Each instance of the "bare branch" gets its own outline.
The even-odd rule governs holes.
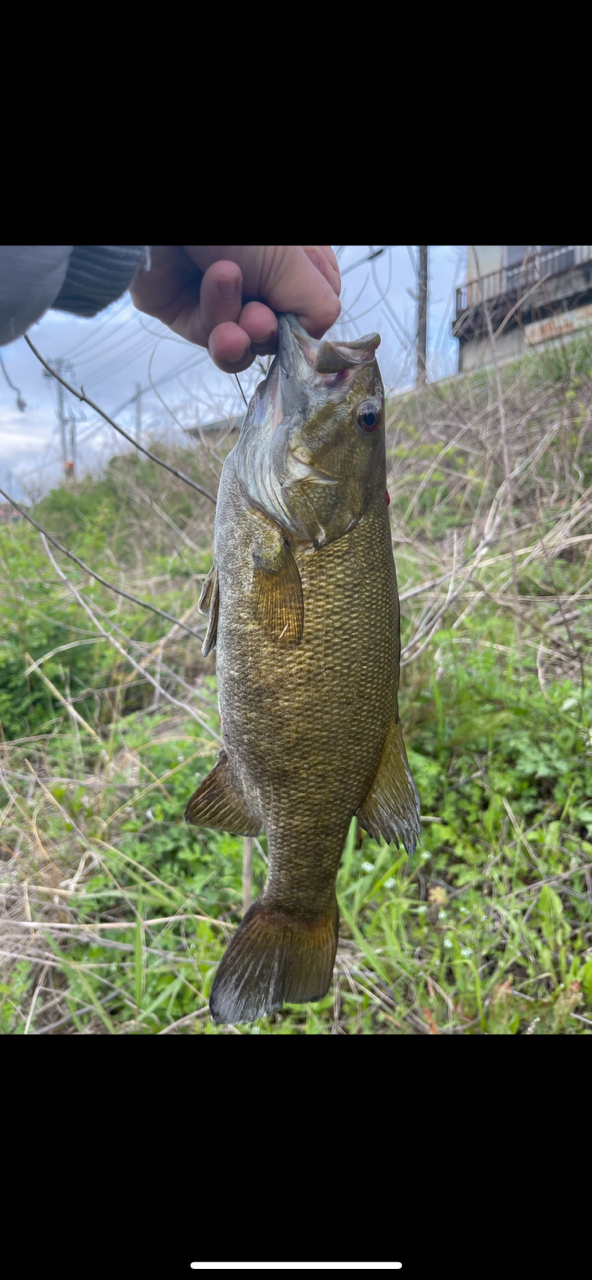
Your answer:
[[[46,370],[67,390],[81,402],[87,404],[131,444],[151,460],[171,473],[208,499],[215,505],[217,501],[215,497],[185,474],[159,458],[139,443],[121,427],[84,393],[84,387],[79,391],[59,375],[55,371],[43,358],[26,333],[24,338],[31,350]]]
[[[63,572],[57,563],[51,552],[43,534],[41,534],[47,556],[53,565],[60,578],[69,589],[79,604],[85,611],[95,627],[133,668],[138,672],[173,705],[182,709],[205,728],[208,733],[218,741],[222,742],[221,738],[194,709],[187,704],[175,698],[160,686],[147,670],[139,665],[115,638],[115,637],[103,628],[86,601]]]
[[[201,634],[160,608],[140,599],[116,586],[97,573],[73,553],[69,551],[18,504],[0,487],[0,494],[30,523],[54,546],[74,562],[87,573],[113,592],[183,628],[186,632],[201,640]]]

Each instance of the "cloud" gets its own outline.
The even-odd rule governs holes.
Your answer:
[[[201,349],[183,341],[153,319],[136,312],[128,295],[90,320],[50,310],[30,331],[31,340],[46,360],[61,356],[71,363],[70,379],[109,413],[121,409],[118,422],[135,435],[136,404],[129,404],[139,384],[143,390],[141,401],[142,429],[181,431],[175,419],[183,425],[205,422],[245,409],[236,377],[220,373]],[[395,246],[372,264],[364,263],[343,277],[344,319],[348,311],[354,323],[348,328],[352,336],[377,329],[381,334],[380,362],[385,381],[390,387],[410,385],[415,373],[414,335],[416,306],[408,291],[416,292],[415,270],[406,246]],[[1,349],[10,380],[19,388],[28,408],[21,414],[16,406],[16,395],[0,376],[0,476],[20,472],[54,483],[61,473],[61,447],[57,417],[57,384],[48,377],[23,338]],[[460,253],[456,246],[432,246],[429,255],[430,299],[428,329],[428,368],[432,377],[455,372],[457,343],[450,336],[454,280]],[[81,461],[88,466],[128,447],[110,428],[90,436],[97,415],[64,392],[64,409],[80,420],[78,435],[90,437],[81,450]],[[240,375],[240,386],[248,400],[261,374],[258,365]],[[340,258],[342,268],[366,255],[366,246],[346,246]],[[193,365],[177,376],[169,376],[184,365]],[[411,336],[411,346],[403,335],[403,329]]]

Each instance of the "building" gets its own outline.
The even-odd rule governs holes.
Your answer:
[[[487,315],[495,337],[496,358],[500,363],[518,358],[527,351],[566,337],[592,323],[592,246],[489,246],[467,246],[466,283],[456,290],[456,309],[451,333],[459,340],[458,372],[486,367],[494,362]]]
[[[224,419],[202,424],[191,428],[185,428],[185,432],[198,440],[202,438],[210,440],[214,443],[219,441],[228,436],[239,432],[244,420],[244,415],[232,415],[231,417]]]

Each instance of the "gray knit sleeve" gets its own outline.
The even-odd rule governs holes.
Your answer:
[[[25,245],[0,245],[0,346],[10,343],[24,334],[30,326],[37,322],[52,305],[59,293],[65,280],[72,252],[72,246],[48,245],[37,246]]]
[[[110,246],[0,245],[0,346],[10,343],[21,336],[51,308],[86,317],[93,316],[120,297],[130,286],[139,268],[149,261],[148,246]]]
[[[147,246],[74,246],[69,261],[67,272],[59,293],[51,305],[53,309],[64,311],[87,317],[93,316],[119,298],[130,286],[137,272],[147,258]]]

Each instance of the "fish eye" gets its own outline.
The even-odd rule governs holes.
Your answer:
[[[360,404],[356,411],[358,425],[365,434],[370,434],[378,430],[380,423],[380,418],[381,408],[378,402],[374,400],[367,400]]]

